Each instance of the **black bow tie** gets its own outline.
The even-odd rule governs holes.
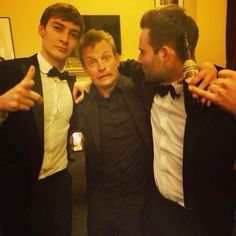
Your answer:
[[[52,69],[51,68],[47,74],[48,77],[57,77],[62,80],[70,80],[71,78],[68,72],[59,72],[54,66]]]
[[[168,85],[158,84],[156,85],[155,86],[155,91],[162,97],[166,95],[170,92],[171,97],[174,99],[175,97],[179,97],[179,93],[178,95],[175,90],[173,85]]]

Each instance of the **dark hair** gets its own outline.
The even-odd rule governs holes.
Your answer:
[[[84,65],[83,58],[83,49],[87,47],[94,47],[96,43],[98,43],[104,40],[110,45],[115,56],[117,52],[114,40],[110,33],[100,30],[91,29],[85,33],[79,43],[79,55],[82,65]]]
[[[157,9],[153,9],[146,12],[142,17],[140,22],[140,26],[143,30],[145,28],[149,29],[150,44],[152,47],[155,53],[159,50],[161,46],[166,45],[173,47],[181,61],[186,61],[186,50],[184,40],[184,35],[188,34],[187,35],[191,53],[194,59],[194,52],[198,39],[199,34],[197,24],[190,16],[186,15],[184,9],[180,7],[176,4],[171,4],[164,7]]]
[[[50,18],[54,17],[63,19],[63,20],[72,22],[75,24],[80,26],[81,28],[80,33],[80,37],[84,29],[84,23],[81,15],[79,11],[72,5],[64,3],[55,3],[57,4],[50,5],[50,6],[46,8],[41,17],[40,22],[41,25],[46,26]]]

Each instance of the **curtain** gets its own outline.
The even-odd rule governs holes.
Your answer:
[[[227,22],[226,29],[226,68],[236,70],[236,0],[227,0],[227,19],[226,24]]]

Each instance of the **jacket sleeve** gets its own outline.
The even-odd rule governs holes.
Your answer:
[[[145,79],[145,75],[142,69],[141,64],[136,61],[137,60],[131,59],[127,59],[129,60],[123,61],[121,62],[119,68],[119,72],[132,80],[135,85],[142,86],[144,83]]]

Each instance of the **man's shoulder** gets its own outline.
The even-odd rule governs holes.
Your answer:
[[[36,64],[37,62],[37,58],[36,53],[35,55],[28,57],[24,57],[18,58],[2,61],[0,63],[0,69],[5,68],[17,67],[22,65],[23,64]]]
[[[0,83],[1,91],[3,91],[7,90],[11,87],[12,87],[17,83],[22,80],[28,70],[29,66],[32,65],[37,65],[37,57],[35,56],[32,57],[18,58],[10,60],[1,61],[0,64]]]

